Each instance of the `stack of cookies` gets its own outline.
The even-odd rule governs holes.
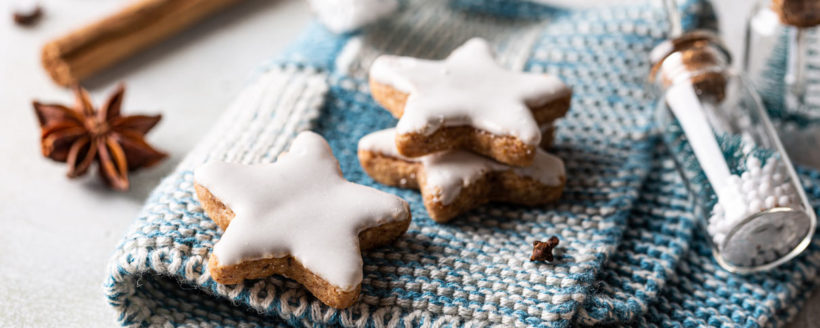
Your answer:
[[[542,150],[551,146],[555,120],[565,115],[569,108],[572,92],[560,79],[552,76],[506,70],[496,63],[490,45],[484,40],[476,38],[455,49],[446,60],[439,61],[384,55],[376,59],[370,71],[370,87],[373,98],[399,120],[395,128],[374,132],[362,138],[358,146],[358,157],[363,168],[374,180],[387,185],[420,190],[430,217],[439,222],[446,222],[464,212],[491,201],[498,201],[532,206],[553,202],[560,197],[566,180],[564,165],[561,159]]]
[[[486,40],[472,39],[456,50],[444,62],[389,56],[378,57],[371,70],[370,82],[374,99],[401,120],[395,128],[375,132],[361,139],[358,148],[359,160],[369,175],[383,184],[420,189],[429,215],[438,222],[445,222],[490,200],[537,206],[559,199],[566,181],[563,161],[541,149],[551,143],[554,120],[566,114],[572,91],[556,78],[544,75],[512,72],[497,66]],[[235,163],[209,162],[194,170],[194,188],[205,212],[224,232],[213,248],[207,264],[210,277],[220,284],[233,284],[278,274],[295,279],[324,303],[335,308],[347,308],[358,299],[363,277],[361,251],[389,243],[398,238],[408,229],[411,219],[409,204],[395,195],[346,181],[327,141],[316,133],[305,131],[296,136],[288,151],[274,163],[248,165]]]

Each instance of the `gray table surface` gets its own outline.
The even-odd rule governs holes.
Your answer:
[[[124,107],[126,112],[163,112],[163,122],[149,135],[149,140],[170,154],[170,158],[158,167],[132,174],[132,189],[125,193],[111,193],[96,180],[96,176],[70,181],[64,178],[65,165],[43,160],[39,152],[37,126],[30,104],[32,99],[60,102],[72,102],[71,93],[51,83],[39,65],[39,48],[46,40],[123,5],[119,0],[42,0],[47,11],[40,24],[30,30],[14,27],[5,6],[9,1],[0,1],[0,109],[6,116],[0,122],[0,195],[5,205],[0,207],[0,220],[4,228],[0,245],[0,326],[108,327],[114,325],[114,313],[105,303],[101,287],[110,253],[136,215],[148,194],[163,176],[167,175],[212,124],[216,118],[243,86],[252,69],[278,52],[304,28],[311,14],[304,2],[296,0],[253,0],[223,13],[103,73],[86,83],[98,103],[119,80],[129,82]],[[717,2],[720,12],[733,12],[724,19],[724,29],[733,48],[739,47],[742,19],[738,7],[749,7],[743,0]],[[820,295],[816,295],[796,319],[792,327],[820,327]],[[581,0],[582,4],[592,4],[595,0]]]

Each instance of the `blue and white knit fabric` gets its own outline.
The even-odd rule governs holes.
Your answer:
[[[618,324],[657,326],[776,326],[786,322],[818,281],[820,250],[816,241],[805,255],[774,272],[745,276],[733,275],[718,269],[691,212],[684,187],[669,157],[652,133],[654,100],[644,89],[649,51],[665,37],[665,17],[659,5],[640,4],[578,10],[558,9],[512,0],[407,0],[397,16],[356,33],[335,36],[316,23],[286,52],[268,65],[238,97],[213,130],[157,188],[113,255],[104,290],[122,325],[422,327],[547,326]],[[378,54],[387,53],[438,59],[474,35],[484,37],[494,45],[500,61],[509,68],[558,75],[575,90],[569,115],[558,122],[554,153],[565,160],[568,179],[564,195],[558,204],[534,208],[497,204],[480,207],[446,224],[437,224],[428,217],[417,192],[378,185],[361,170],[356,155],[357,139],[370,132],[395,125],[396,121],[369,96],[366,70]],[[193,192],[192,169],[204,162],[215,160],[248,163],[273,162],[299,131],[310,129],[327,138],[347,179],[399,195],[410,202],[414,220],[407,233],[392,245],[364,252],[364,275],[360,301],[346,310],[328,308],[293,281],[277,276],[227,286],[214,283],[207,271],[207,256],[222,233],[203,211]],[[532,242],[556,235],[562,240],[554,263],[529,262]],[[803,170],[804,184],[810,197],[820,200],[820,174]],[[703,3],[688,2],[684,21],[690,26],[710,21],[698,13]]]

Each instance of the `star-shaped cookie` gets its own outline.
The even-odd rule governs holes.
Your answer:
[[[424,203],[431,218],[438,222],[446,222],[462,213],[491,201],[496,201],[527,205],[536,205],[548,203],[556,200],[561,196],[566,179],[563,160],[538,148],[532,165],[527,167],[514,167],[497,162],[485,157],[461,150],[446,151],[414,158],[409,158],[399,154],[394,142],[395,138],[395,129],[386,129],[369,134],[361,139],[358,146],[358,154],[360,163],[364,169],[374,180],[387,185],[416,189],[420,189]]]
[[[396,196],[368,187],[352,183],[343,178],[339,165],[326,141],[314,132],[302,132],[294,140],[288,153],[281,156],[276,163],[251,165],[216,162],[207,163],[195,170],[195,187],[197,196],[206,212],[224,231],[221,238],[214,246],[208,264],[208,270],[215,281],[225,284],[235,284],[247,279],[263,278],[275,274],[281,274],[300,283],[325,304],[337,308],[346,308],[358,298],[362,277],[362,264],[361,251],[388,243],[402,235],[408,227],[411,218],[408,203]]]
[[[377,58],[370,69],[370,87],[373,98],[399,119],[396,129],[396,144],[399,152],[406,157],[416,157],[439,151],[453,149],[465,149],[485,155],[503,163],[518,166],[530,166],[535,156],[535,150],[541,139],[539,127],[565,115],[569,107],[572,91],[559,79],[550,75],[508,71],[496,63],[490,46],[484,39],[474,38],[452,52],[450,56],[442,61],[384,55]]]

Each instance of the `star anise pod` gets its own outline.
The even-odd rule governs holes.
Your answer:
[[[104,105],[99,110],[95,110],[86,91],[79,86],[75,86],[76,105],[72,108],[56,104],[42,104],[34,100],[33,104],[41,129],[41,143],[43,155],[56,161],[68,163],[69,168],[67,176],[71,178],[84,175],[95,160],[98,164],[101,177],[110,186],[119,190],[125,190],[129,188],[128,172],[139,168],[152,166],[165,158],[166,154],[153,148],[144,140],[144,135],[160,121],[161,115],[150,116],[144,115],[122,116],[120,112],[125,89],[124,85],[120,84]]]
[[[552,262],[554,259],[553,253],[553,249],[559,244],[559,239],[555,236],[553,236],[546,241],[547,242],[535,241],[533,243],[533,251],[531,256],[530,261],[547,261]]]

